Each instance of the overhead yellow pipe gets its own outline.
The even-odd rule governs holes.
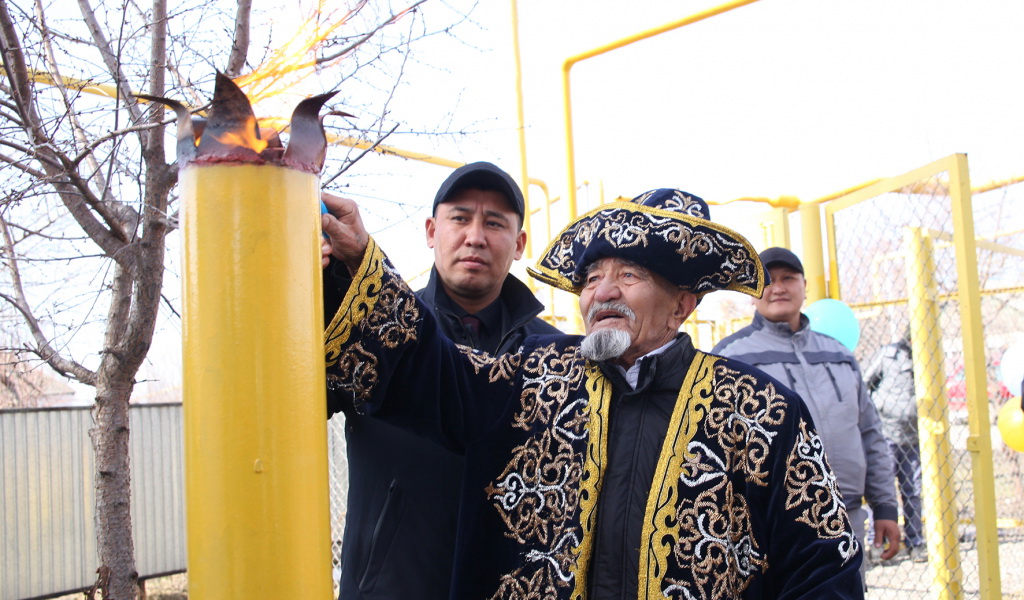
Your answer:
[[[571,102],[570,72],[573,66],[582,61],[664,33],[729,11],[759,1],[757,0],[736,0],[717,7],[696,13],[680,20],[656,27],[568,58],[564,61],[562,69],[566,135],[569,217],[570,221],[578,216],[577,207],[575,165]]]
[[[56,77],[49,73],[43,71],[33,70],[29,70],[29,76],[33,81],[47,85],[59,86],[71,89],[76,90],[95,95],[99,95],[114,99],[118,97],[117,89],[114,85],[97,83],[90,81],[71,77],[63,76],[59,85]],[[0,66],[0,71],[6,75],[6,71]]]
[[[278,165],[187,165],[181,172],[184,256],[183,283],[183,401],[185,434],[187,535],[190,598],[197,600],[220,600],[230,598],[332,598],[329,480],[324,400],[326,393],[323,366],[322,299],[319,242],[319,177]]]
[[[971,189],[971,194],[978,194],[1006,187],[1024,181],[1024,175],[1012,177],[1004,180],[990,182]]]
[[[328,143],[368,149],[372,147],[380,153],[456,168],[464,163],[426,154],[398,149],[394,147],[379,145],[349,137],[344,137],[328,134]],[[732,202],[745,201],[765,203],[771,206],[795,209],[802,203],[811,203],[820,204],[882,181],[882,179],[876,179],[836,193],[810,201],[803,201],[793,196],[781,196],[775,199],[764,197],[743,197],[721,202],[709,202],[709,204],[724,205]],[[117,91],[115,86],[64,76],[61,81],[64,87],[79,90],[83,92],[113,98],[117,98]],[[982,185],[971,189],[973,195],[1005,187],[1024,181],[1024,175],[1020,175]],[[30,78],[39,83],[50,85],[58,85],[55,77],[48,73],[36,70],[29,70]],[[711,14],[693,21],[676,22],[654,30],[648,37],[715,15]],[[725,5],[713,10],[717,14],[758,0],[750,0]],[[566,60],[575,63],[590,57],[587,53]],[[574,162],[570,162],[570,176],[572,180],[572,189],[575,189]],[[572,150],[571,126],[568,126],[569,136],[570,155]],[[535,185],[539,180],[527,178],[524,172],[524,180]],[[572,65],[562,66],[566,76]],[[570,110],[567,92],[566,97],[566,111]],[[703,12],[687,18],[692,20]],[[0,66],[0,73],[6,74],[5,70]],[[148,101],[136,98],[140,103]],[[637,40],[626,38],[631,43]],[[525,146],[525,142],[521,140],[521,145]]]

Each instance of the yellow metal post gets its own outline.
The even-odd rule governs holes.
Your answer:
[[[512,45],[515,68],[515,80],[517,115],[517,130],[520,154],[520,181],[525,204],[524,229],[527,234],[528,242],[525,251],[525,256],[528,260],[533,257],[532,245],[529,240],[532,236],[532,229],[530,219],[531,214],[529,192],[530,182],[528,172],[525,129],[525,123],[521,56],[519,38],[519,25],[517,0],[511,0],[511,13]]]
[[[821,229],[821,207],[816,204],[801,204],[799,208],[801,223],[801,233],[803,242],[802,261],[804,268],[807,285],[807,305],[826,297],[825,273]]]
[[[321,284],[319,256],[318,176],[274,165],[219,165],[187,166],[182,172],[184,263],[183,291],[184,399],[189,588],[194,600],[222,600],[232,598],[304,598],[329,600],[332,596]]]
[[[956,247],[959,308],[964,354],[963,359],[968,406],[969,430],[967,445],[972,461],[972,478],[975,500],[975,519],[979,568],[979,588],[981,599],[1001,598],[1001,587],[998,545],[998,538],[988,394],[984,349],[975,234],[970,183],[966,155],[956,154],[950,173],[950,195],[954,229],[954,242]]]
[[[943,360],[942,335],[937,284],[934,278],[933,243],[927,232],[917,228],[908,228],[905,235],[908,301],[914,362],[915,388],[918,404],[918,417],[922,470],[925,533],[934,589],[939,600],[959,600],[963,595],[958,536],[958,512],[954,489],[948,411]]]

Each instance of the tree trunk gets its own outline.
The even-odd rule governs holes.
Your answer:
[[[133,387],[130,376],[126,382],[122,377],[107,377],[101,368],[93,411],[95,426],[91,433],[96,460],[96,513],[95,517],[99,563],[99,584],[104,600],[134,600],[138,575],[135,563],[130,506],[129,433],[129,401]]]
[[[142,271],[116,264],[114,268],[106,326],[103,357],[96,378],[96,400],[93,412],[95,424],[92,434],[96,463],[96,517],[97,549],[99,558],[98,585],[104,600],[136,600],[138,578],[132,537],[129,456],[129,403],[139,365],[148,350],[156,309],[156,300],[150,298],[142,307],[135,294],[150,290],[151,285],[142,285],[132,273]],[[157,290],[161,279],[161,269],[146,271],[144,279],[156,277]],[[140,324],[133,321],[132,315],[147,315]],[[163,253],[161,244],[154,256],[162,261]]]

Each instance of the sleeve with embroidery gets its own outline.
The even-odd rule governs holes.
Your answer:
[[[483,425],[492,422],[503,403],[479,400],[500,397],[504,388],[511,397],[517,355],[506,355],[498,359],[452,342],[443,335],[435,319],[404,281],[375,241],[371,237],[362,263],[325,330],[325,351],[329,412],[335,412],[344,406],[364,414],[372,414],[458,450],[479,435]],[[495,378],[495,371],[505,374]]]
[[[809,411],[798,397],[780,387],[777,400],[786,402],[788,414],[772,449],[772,487],[769,512],[771,549],[774,559],[765,588],[773,598],[863,598],[860,568],[863,556],[850,522],[836,478],[827,460],[823,443],[815,429]]]
[[[676,516],[681,532],[673,557],[687,557],[692,582],[712,581],[719,562],[735,561],[732,579],[719,579],[715,586],[701,590],[707,597],[733,596],[785,598],[861,598],[860,553],[837,483],[807,409],[797,397],[763,373],[723,358],[708,362],[708,378],[714,381],[703,403],[707,412],[688,447],[691,460],[680,473],[680,481],[692,490],[701,490],[695,500],[684,502]],[[753,577],[759,571],[764,578]]]

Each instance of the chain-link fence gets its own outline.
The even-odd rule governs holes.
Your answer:
[[[871,598],[1024,597],[1024,579],[1018,566],[1024,562],[1022,454],[1004,447],[994,426],[999,407],[1021,390],[1010,391],[999,379],[998,364],[1003,351],[1024,331],[1024,221],[1012,207],[1024,190],[1010,186],[974,195],[970,216],[956,223],[959,196],[951,191],[966,174],[950,169],[931,173],[916,171],[909,179],[895,178],[884,192],[875,186],[832,212],[833,291],[857,313],[862,333],[855,354],[863,366],[897,463],[903,537],[909,543],[893,561],[872,561],[867,575]],[[962,280],[970,261],[958,256],[955,238],[959,228],[974,226],[979,294],[973,300],[980,309],[987,397],[972,405],[968,375],[974,367],[965,350],[964,330],[971,318],[965,311],[966,295],[975,293],[971,282]],[[891,368],[909,370],[916,399],[880,388],[877,366],[887,355]],[[978,532],[980,522],[997,522],[998,551],[986,554],[993,532]],[[990,569],[995,556],[1001,564],[1001,591],[993,585]],[[978,518],[994,509],[997,519]],[[985,438],[991,434],[992,452]]]
[[[330,497],[332,553],[332,574],[334,582],[334,597],[337,597],[341,571],[341,563],[342,541],[346,517],[348,497],[348,466],[344,430],[345,418],[342,413],[338,413],[328,420],[328,454]]]

